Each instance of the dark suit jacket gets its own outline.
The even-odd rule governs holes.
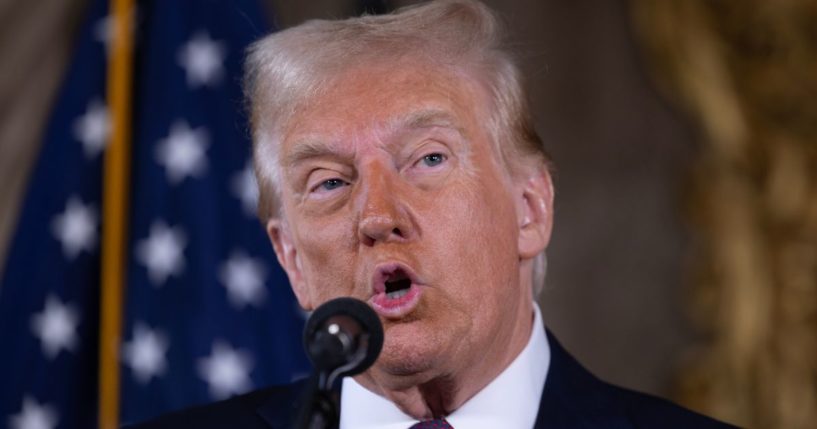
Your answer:
[[[551,355],[551,360],[536,422],[535,429],[620,429],[653,428],[669,429],[692,428],[709,429],[733,427],[692,412],[659,398],[613,386],[598,379],[587,371],[563,349],[556,339],[548,332]],[[200,429],[233,428],[257,429],[290,428],[297,413],[301,390],[305,387],[302,382],[291,385],[267,388],[223,401],[170,414],[148,423],[136,426],[132,429],[196,428]]]

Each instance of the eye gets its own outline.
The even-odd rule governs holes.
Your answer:
[[[337,178],[333,178],[324,181],[319,184],[316,190],[321,190],[330,191],[342,187],[348,184],[344,181]]]
[[[433,167],[438,165],[442,163],[447,159],[446,156],[440,153],[432,153],[424,156],[421,161],[428,167]]]

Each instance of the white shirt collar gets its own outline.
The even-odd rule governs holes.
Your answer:
[[[502,427],[517,428],[533,428],[537,416],[542,393],[550,362],[550,351],[538,305],[534,304],[534,324],[528,343],[511,364],[483,389],[446,418],[455,429],[477,429]],[[340,429],[407,429],[418,421],[405,414],[390,401],[366,389],[349,376],[343,380],[341,395]]]

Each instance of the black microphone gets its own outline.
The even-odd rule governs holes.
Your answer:
[[[382,325],[376,314],[366,303],[353,298],[343,297],[331,300],[318,307],[309,318],[304,329],[304,344],[308,355],[316,370],[326,374],[326,378],[324,388],[329,389],[338,377],[355,375],[364,371],[374,363],[382,348],[384,338]]]
[[[297,424],[298,428],[321,428],[334,427],[338,420],[337,396],[331,391],[335,381],[341,377],[359,374],[369,368],[376,360],[383,346],[384,337],[382,324],[373,310],[365,303],[356,299],[344,297],[328,301],[317,308],[308,319],[304,329],[303,340],[306,351],[315,368],[303,398]]]

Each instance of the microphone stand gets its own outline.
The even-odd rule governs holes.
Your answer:
[[[325,382],[327,378],[326,373],[322,371],[317,371],[312,374],[307,382],[307,387],[304,393],[300,411],[296,423],[296,428],[301,429],[322,429],[337,428],[338,424],[339,414],[337,396],[331,387],[331,384],[327,385]]]
[[[296,426],[299,429],[324,429],[337,428],[339,421],[339,412],[337,395],[333,388],[336,380],[348,374],[362,363],[366,358],[369,334],[360,331],[358,340],[364,347],[357,347],[352,355],[347,357],[347,362],[330,370],[320,368],[330,368],[334,365],[316,365],[316,369],[310,377],[302,402]],[[346,332],[331,329],[316,332],[318,339],[315,343],[318,349],[312,351],[317,355],[332,356],[328,353],[325,355],[320,352],[335,351],[337,346],[351,341]]]
[[[339,419],[339,395],[333,388],[341,377],[362,373],[373,364],[380,352],[383,344],[383,329],[380,321],[374,311],[364,302],[348,297],[342,297],[328,301],[316,309],[310,317],[304,329],[304,344],[314,369],[302,397],[295,427],[299,429],[334,429],[338,427]]]

